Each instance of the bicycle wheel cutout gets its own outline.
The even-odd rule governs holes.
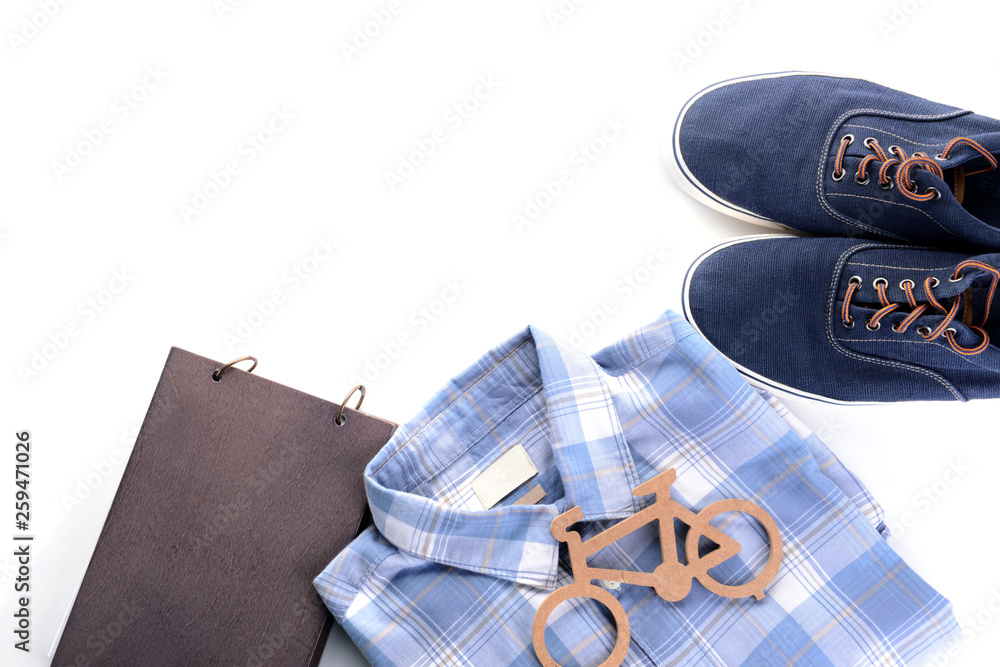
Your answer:
[[[763,590],[772,581],[780,566],[783,549],[780,532],[774,519],[760,507],[750,502],[739,500],[724,500],[711,504],[698,513],[697,519],[688,534],[686,544],[689,560],[697,557],[698,573],[696,577],[702,585],[713,593],[732,598],[752,596],[759,600],[764,596]],[[712,569],[725,563],[742,550],[743,545],[709,522],[726,513],[738,513],[749,516],[762,528],[767,537],[769,553],[763,567],[748,581],[737,584],[724,583],[713,576]],[[702,538],[707,534],[709,540],[720,544],[719,549],[703,552],[700,547]]]
[[[616,667],[623,662],[628,649],[630,633],[630,624],[624,609],[617,599],[607,591],[586,582],[578,582],[558,589],[547,597],[536,612],[532,629],[532,638],[536,655],[544,667],[561,667],[549,653],[545,633],[549,618],[561,603],[574,599],[588,599],[601,604],[608,610],[614,620],[616,636],[614,646],[610,654],[598,667]]]

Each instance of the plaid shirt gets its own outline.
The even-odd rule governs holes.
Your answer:
[[[762,601],[718,597],[696,583],[682,602],[666,602],[650,588],[625,584],[607,586],[631,618],[631,640],[625,665],[895,665],[913,662],[958,641],[959,630],[949,602],[922,580],[887,544],[882,512],[864,487],[825,446],[771,396],[751,388],[717,352],[676,314],[668,312],[654,323],[592,357],[558,344],[533,327],[492,351],[441,390],[415,419],[399,429],[366,469],[366,487],[375,523],[343,551],[313,582],[333,614],[373,665],[538,665],[530,635],[536,610],[553,588],[572,582],[566,552],[549,532],[552,518],[576,504],[586,518],[578,526],[585,540],[652,501],[631,495],[631,489],[665,469],[677,469],[672,498],[697,511],[717,499],[746,499],[761,506],[777,521],[784,544],[784,558]],[[608,656],[616,638],[613,618],[597,603],[562,604],[547,622],[547,647],[560,665],[596,666]],[[518,444],[524,447],[539,472],[494,507],[484,510],[471,482],[503,453]],[[594,567],[652,572],[661,559],[655,521],[589,558]],[[741,553],[712,571],[759,572],[768,554],[767,538],[747,522],[727,531],[743,544]],[[546,496],[536,505],[512,504],[539,483]]]

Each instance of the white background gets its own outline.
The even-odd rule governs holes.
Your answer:
[[[170,345],[222,360],[253,353],[262,376],[338,402],[369,361],[383,366],[368,375],[366,411],[403,422],[448,379],[529,323],[593,352],[679,304],[686,266],[703,250],[732,236],[765,231],[708,210],[673,187],[659,157],[681,103],[704,85],[733,76],[792,69],[847,73],[992,116],[1000,115],[995,3],[854,1],[587,2],[556,22],[557,1],[485,3],[433,0],[407,1],[357,54],[343,51],[389,1],[346,3],[187,0],[160,4],[104,0],[61,3],[49,19],[35,0],[7,0],[0,15],[0,270],[3,356],[0,368],[0,500],[0,520],[13,520],[13,433],[25,427],[33,431],[32,653],[27,657],[12,648],[12,548],[0,546],[0,664],[42,665],[94,546]],[[996,402],[837,407],[788,398],[787,403],[869,485],[893,525],[911,516],[911,528],[896,527],[893,546],[955,605],[960,621],[981,614],[954,665],[993,664],[1000,647],[1000,623],[987,606],[1000,589],[996,558]],[[511,220],[564,169],[573,182],[520,231]],[[384,177],[438,128],[445,141],[393,190]],[[364,664],[346,637],[335,627],[323,665]],[[594,140],[609,121],[623,129],[583,170],[578,148]],[[452,106],[475,94],[481,77],[498,84],[466,104],[477,107],[457,124]],[[773,169],[801,149],[791,135],[773,147]],[[234,159],[241,169],[224,188],[212,188],[212,175]],[[207,188],[212,200],[187,221],[180,210]],[[264,132],[276,108],[295,115],[279,133]],[[312,263],[318,237],[339,244],[335,254]],[[275,289],[285,298],[264,317],[253,312]],[[243,342],[228,340],[243,319],[257,324]],[[301,285],[285,277],[295,266],[315,269]],[[795,323],[768,328],[769,337],[795,337]],[[654,251],[670,254],[665,266],[643,269]],[[271,141],[249,159],[248,135]],[[632,292],[615,286],[627,276],[644,281]],[[762,304],[732,303],[751,318]],[[439,309],[450,280],[459,295]],[[50,356],[25,377],[36,351]],[[969,468],[960,476],[946,475],[955,463]],[[88,147],[101,125],[112,130]],[[614,313],[595,314],[610,298]],[[100,313],[85,304],[104,299]],[[409,344],[391,348],[401,333]]]

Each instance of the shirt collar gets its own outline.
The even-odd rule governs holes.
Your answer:
[[[639,510],[638,501],[630,492],[640,482],[609,390],[607,373],[589,356],[577,350],[558,345],[549,335],[532,327],[490,352],[436,394],[415,419],[400,428],[365,470],[366,488],[376,527],[395,547],[416,557],[533,586],[554,587],[557,571],[558,544],[550,532],[551,519],[571,506],[580,506],[587,520],[621,518]],[[539,391],[544,401],[554,461],[564,489],[564,498],[545,498],[539,505],[499,506],[483,511],[459,510],[445,499],[460,496],[467,484],[434,484],[438,474],[450,465],[469,467],[468,482],[484,467],[461,461],[482,438],[496,438],[495,428]],[[486,465],[517,442],[497,438],[495,454]]]

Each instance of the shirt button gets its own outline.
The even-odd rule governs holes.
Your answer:
[[[601,582],[604,587],[609,590],[613,590],[618,591],[621,587],[621,582],[614,581],[610,580],[602,580]]]

